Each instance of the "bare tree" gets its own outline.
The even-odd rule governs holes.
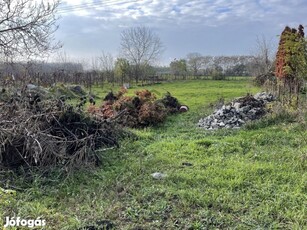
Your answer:
[[[114,66],[115,64],[114,59],[112,55],[112,54],[104,52],[102,52],[102,54],[99,58],[101,67],[103,71],[110,72],[112,72],[114,70]]]
[[[18,55],[22,56],[27,55],[29,56],[34,55],[42,55],[47,53],[50,51],[60,47],[60,43],[54,43],[54,39],[53,35],[58,27],[56,24],[57,19],[56,14],[56,10],[59,4],[59,0],[41,2],[30,0],[0,0],[0,52],[6,56]]]
[[[102,54],[99,58],[101,68],[104,74],[105,74],[108,81],[108,82],[112,82],[113,86],[115,82],[114,72],[115,64],[115,63],[114,59],[112,55],[113,54],[102,52]]]
[[[267,39],[263,36],[259,37],[257,37],[256,42],[256,51],[255,51],[253,56],[254,56],[251,67],[250,72],[255,76],[262,74],[267,74],[271,69],[273,65],[273,59],[275,54],[273,52],[272,45],[269,41],[268,43]]]
[[[99,71],[101,69],[100,66],[100,57],[91,57],[90,64],[90,70],[93,71]]]
[[[200,68],[201,70],[202,64],[202,55],[199,53],[189,53],[187,56],[187,62],[189,69],[193,72],[191,73],[195,76],[194,77],[198,75],[199,73]]]
[[[137,82],[142,74],[142,64],[144,66],[153,64],[154,61],[156,61],[163,51],[162,43],[159,37],[150,29],[146,27],[133,27],[122,31],[121,36],[121,50],[123,57],[130,61],[131,64],[134,65],[134,73]]]

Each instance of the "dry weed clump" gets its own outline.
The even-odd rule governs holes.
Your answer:
[[[156,95],[149,91],[145,89],[144,90],[136,91],[134,96],[126,96],[125,93],[128,92],[124,89],[121,89],[118,93],[114,94],[113,92],[108,93],[104,100],[103,106],[99,107],[92,106],[88,108],[88,112],[98,117],[105,119],[109,119],[111,118],[116,119],[117,123],[118,123],[124,126],[133,127],[142,127],[151,125],[155,125],[164,121],[168,114],[179,112],[180,105],[177,99],[168,92],[162,99],[157,99]]]
[[[41,100],[38,98],[34,101],[23,95],[19,95],[8,100],[0,102],[0,166],[7,168],[17,168],[21,166],[29,168],[34,167],[62,166],[68,169],[76,167],[93,165],[99,163],[99,158],[95,152],[96,149],[112,147],[118,145],[118,136],[120,132],[115,126],[112,121],[102,121],[88,115],[81,110],[66,104],[60,99]]]

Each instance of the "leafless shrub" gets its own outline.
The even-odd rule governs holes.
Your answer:
[[[67,105],[62,100],[40,100],[40,97],[29,98],[24,95],[18,96],[19,95],[10,97],[10,100],[1,102],[0,107],[0,166],[7,168],[17,168],[21,166],[28,168],[34,167],[45,168],[60,166],[68,170],[76,167],[94,165],[100,161],[98,156],[94,150],[118,146],[118,137],[122,132],[114,126],[113,121],[102,121],[94,118],[71,106]]]

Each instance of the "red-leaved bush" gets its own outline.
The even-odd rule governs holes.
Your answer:
[[[105,101],[101,107],[91,106],[88,108],[88,112],[95,116],[105,119],[112,118],[116,119],[118,123],[124,126],[133,127],[140,127],[152,125],[155,125],[164,121],[168,114],[178,112],[180,105],[177,99],[168,93],[161,99],[157,100],[157,96],[148,90],[144,89],[145,90],[136,91],[134,96],[127,96],[125,95],[127,91],[125,89],[121,89],[118,93],[114,94],[111,92],[105,97]]]

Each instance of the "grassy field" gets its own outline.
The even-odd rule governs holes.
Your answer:
[[[213,110],[210,104],[222,98],[226,101],[239,96],[260,91],[245,80],[235,81],[187,81],[168,83],[146,87],[162,96],[167,90],[190,108],[190,112],[172,116],[163,124],[158,127],[138,130],[131,130],[138,136],[137,140],[131,139],[123,140],[120,148],[102,152],[103,165],[97,169],[79,171],[63,179],[57,177],[56,171],[51,178],[38,177],[27,184],[17,177],[14,186],[18,188],[10,194],[0,194],[0,227],[5,216],[19,216],[26,219],[40,217],[46,219],[47,225],[46,229],[77,229],[82,226],[89,225],[97,221],[107,220],[113,223],[116,229],[307,229],[307,173],[307,158],[306,127],[306,123],[284,118],[262,121],[241,130],[222,130],[211,132],[196,128],[198,119],[207,115]],[[161,172],[167,175],[164,179],[156,180],[150,176],[155,172]],[[94,87],[93,91],[98,94],[105,94],[105,90]],[[130,92],[136,91],[134,87]]]

